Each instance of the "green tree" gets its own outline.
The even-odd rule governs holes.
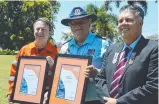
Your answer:
[[[155,41],[159,40],[158,37],[159,36],[158,33],[156,33],[150,36],[148,36],[145,38],[152,40],[157,40]]]
[[[66,42],[67,41],[73,38],[75,36],[71,33],[73,32],[69,32],[65,33],[67,32],[62,32],[63,35],[62,40],[63,38]]]
[[[23,45],[28,43],[34,40],[33,31],[33,23],[40,17],[45,17],[52,22],[55,21],[56,15],[58,13],[60,5],[59,2],[55,1],[52,1],[46,0],[44,1],[0,1],[0,41],[0,46],[4,49],[8,48],[11,49],[20,49]],[[54,30],[55,27],[53,23],[53,30]],[[52,31],[52,36],[53,34],[53,32]]]
[[[108,8],[105,8],[103,4],[100,8],[99,6],[99,8],[93,4],[88,4],[86,7],[86,12],[87,10],[88,14],[93,14],[97,15],[97,21],[91,25],[91,28],[90,28],[92,32],[94,32],[98,35],[103,37],[107,37],[112,39],[114,37],[117,35],[116,25],[117,19],[115,15],[110,13],[108,13]]]
[[[128,0],[127,3],[129,5],[137,5],[142,6],[140,7],[144,10],[145,16],[147,13],[148,5],[146,0],[140,0],[142,1],[138,0]],[[112,10],[112,8],[109,8],[111,3],[115,3],[116,5],[117,8],[118,6],[118,9],[122,1],[123,2],[122,0],[111,0],[113,1],[109,0],[107,0],[104,2],[105,8]],[[156,1],[155,1],[156,3],[158,2]]]

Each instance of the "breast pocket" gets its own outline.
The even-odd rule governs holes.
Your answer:
[[[94,55],[96,51],[95,49],[88,49],[87,54],[89,56],[94,56]]]

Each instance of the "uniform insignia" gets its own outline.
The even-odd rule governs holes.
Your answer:
[[[133,64],[134,60],[133,62],[133,59],[130,59],[129,62],[129,64]]]
[[[80,9],[75,9],[75,13],[73,14],[77,15],[81,15],[81,13]]]
[[[88,49],[88,53],[86,54],[91,55],[95,53],[95,49]]]
[[[112,63],[114,64],[118,61],[117,60],[119,53],[115,53]]]
[[[129,63],[129,65],[133,64],[134,62],[134,58],[135,60],[136,53],[133,53],[132,52],[131,57],[128,63]]]

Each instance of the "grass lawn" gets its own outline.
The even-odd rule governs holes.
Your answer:
[[[7,100],[6,97],[8,89],[8,86],[9,72],[11,64],[15,57],[16,56],[10,55],[0,55],[0,104],[7,104]]]

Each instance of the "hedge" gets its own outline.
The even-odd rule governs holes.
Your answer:
[[[3,49],[5,50],[0,50],[0,55],[16,55],[17,53],[17,51],[8,49]]]

